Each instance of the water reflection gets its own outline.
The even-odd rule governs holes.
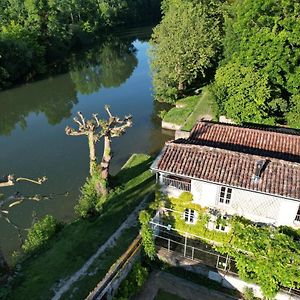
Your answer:
[[[25,129],[27,124],[26,121],[26,117],[32,112],[37,113],[44,113],[50,125],[54,125],[60,123],[63,118],[69,117],[73,105],[77,103],[77,98],[75,86],[69,74],[56,77],[54,81],[53,78],[40,81],[33,85],[29,84],[18,88],[6,91],[0,93],[0,135],[9,135],[18,123],[21,128]]]
[[[92,49],[73,55],[68,61],[70,72],[66,74],[47,79],[31,84],[24,85],[20,87],[6,91],[0,93],[0,135],[9,135],[17,124],[22,128],[26,128],[26,117],[32,112],[37,114],[44,113],[50,125],[54,125],[58,124],[64,119],[70,117],[73,106],[78,102],[77,97],[77,92],[87,95],[97,92],[101,88],[114,88],[118,87],[128,79],[132,74],[138,63],[136,55],[136,49],[132,44],[134,36],[130,39],[117,37],[110,37],[106,41]]]
[[[112,174],[116,173],[132,153],[157,153],[165,141],[172,138],[166,134],[161,134],[160,121],[156,116],[161,107],[158,103],[154,104],[151,92],[151,80],[147,55],[148,43],[140,41],[135,34],[128,35],[111,38],[90,50],[74,55],[68,59],[68,73],[25,85],[0,93],[0,176],[11,173],[20,176],[35,178],[45,175],[49,178],[46,183],[40,186],[25,183],[9,188],[1,189],[0,193],[4,193],[6,198],[18,192],[22,195],[30,197],[37,194],[44,196],[42,201],[25,201],[21,205],[15,206],[9,211],[12,221],[22,228],[31,227],[33,210],[39,219],[46,214],[53,214],[58,220],[67,221],[74,217],[74,205],[78,200],[79,190],[88,175],[89,157],[86,139],[82,138],[70,138],[65,135],[64,128],[68,125],[73,124],[72,118],[78,110],[87,116],[99,111],[99,117],[105,117],[103,109],[104,104],[110,105],[113,113],[120,116],[132,113],[134,125],[124,136],[114,140],[112,146],[114,155],[110,170]],[[17,232],[6,222],[0,218],[0,247],[7,256],[19,247]],[[101,158],[103,147],[102,141],[97,148],[97,155]]]
[[[125,41],[118,38],[114,37],[102,44],[99,48],[90,50],[84,53],[84,56],[80,59],[76,58],[74,63],[72,63],[70,75],[76,87],[76,90],[83,94],[90,94],[98,91],[102,87],[106,88],[117,87],[126,81],[132,74],[138,63],[137,59],[135,55],[136,50],[131,41]]]

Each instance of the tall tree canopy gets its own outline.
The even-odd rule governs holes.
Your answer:
[[[219,7],[220,1],[215,0],[211,1],[206,1],[166,0],[163,3],[164,15],[162,22],[154,29],[151,42],[151,65],[153,73],[153,77],[154,89],[157,99],[168,102],[172,102],[176,99],[196,81],[204,81],[208,74],[210,69],[216,62],[220,53],[221,45],[221,15]]]
[[[225,24],[224,52],[225,58],[217,72],[215,88],[217,99],[221,107],[227,115],[239,122],[251,121],[261,123],[271,124],[287,122],[291,126],[300,127],[299,103],[300,79],[300,5],[298,0],[236,0],[229,6]]]
[[[55,0],[0,0],[0,88],[8,85],[19,80],[28,80],[36,74],[44,73],[48,62],[64,58],[69,50],[82,44],[88,44],[98,36],[106,34],[111,28],[149,23],[158,20],[160,16],[160,0]]]

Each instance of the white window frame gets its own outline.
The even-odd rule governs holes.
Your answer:
[[[227,227],[225,224],[225,226],[221,224],[216,224],[215,226],[215,230],[223,232],[226,232]],[[225,216],[220,217],[225,220],[227,220],[227,217]]]
[[[219,197],[218,199],[218,203],[221,204],[230,205],[231,200],[232,196],[233,189],[229,187],[222,186],[220,189]]]
[[[194,225],[196,223],[198,215],[197,211],[194,210],[189,208],[184,209],[183,218],[186,224],[192,224]]]

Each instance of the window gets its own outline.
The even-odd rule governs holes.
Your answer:
[[[226,216],[222,216],[221,221],[220,223],[216,224],[215,228],[216,230],[225,231],[226,229],[226,221],[227,217]]]
[[[196,222],[197,216],[197,212],[193,211],[195,210],[189,209],[185,209],[184,214],[184,219],[187,224],[195,224]]]
[[[219,198],[219,202],[225,204],[230,204],[231,197],[232,193],[232,189],[230,188],[225,187],[221,187],[221,190]]]
[[[295,221],[300,222],[300,204],[298,210],[298,211],[295,217]]]

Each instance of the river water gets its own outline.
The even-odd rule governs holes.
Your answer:
[[[26,228],[30,227],[34,218],[39,218],[47,214],[53,214],[58,220],[69,221],[74,217],[74,206],[79,197],[79,190],[88,175],[89,166],[87,138],[66,136],[64,130],[67,125],[74,126],[72,119],[78,110],[88,117],[98,111],[100,116],[105,117],[104,104],[110,105],[113,113],[121,117],[129,113],[133,115],[134,126],[122,137],[113,140],[112,146],[114,155],[111,167],[111,174],[116,173],[132,153],[144,153],[155,154],[171,136],[161,130],[160,120],[156,117],[158,106],[153,100],[151,92],[151,79],[147,52],[148,48],[149,28],[143,28],[129,33],[116,35],[91,49],[70,56],[67,62],[68,72],[14,88],[0,93],[0,176],[7,174],[14,174],[18,177],[37,178],[44,175],[48,177],[48,181],[40,186],[28,183],[20,183],[13,187],[2,188],[0,192],[6,198],[17,193],[27,196],[41,195],[47,198],[41,201],[27,200],[8,209],[9,202],[5,207],[9,212],[9,219],[23,229],[22,234],[26,237]],[[0,247],[7,257],[20,246],[17,230],[3,218],[3,213],[0,217]],[[102,143],[98,143],[97,154],[102,155]]]

